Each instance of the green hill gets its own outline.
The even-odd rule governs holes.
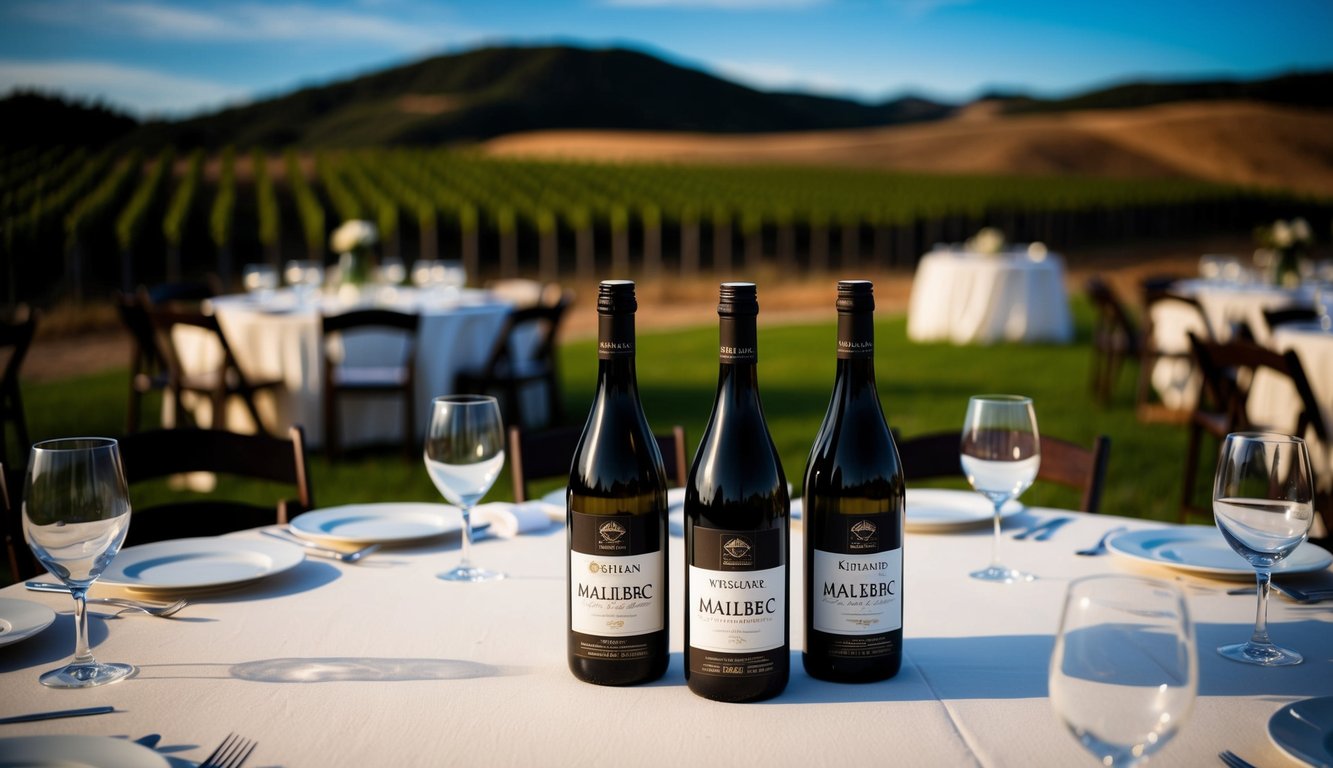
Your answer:
[[[798,94],[765,93],[635,51],[620,49],[593,50],[555,46],[532,48],[498,47],[439,57],[180,122],[147,124],[131,138],[135,143],[216,146],[227,143],[250,145],[364,146],[398,144],[424,145],[478,140],[517,131],[557,128],[591,128],[721,132],[763,132],[856,127],[941,117],[953,108],[917,99],[905,99],[872,106],[849,100]]]
[[[999,98],[1006,101],[1005,114],[1071,111],[1093,109],[1122,109],[1143,107],[1172,102],[1195,101],[1244,100],[1317,108],[1333,108],[1333,71],[1290,74],[1263,80],[1247,81],[1224,80],[1173,82],[1132,82],[1092,91],[1064,99],[1044,100],[1021,96]]]

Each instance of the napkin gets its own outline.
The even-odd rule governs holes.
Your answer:
[[[550,527],[552,520],[545,508],[551,506],[542,502],[528,502],[517,504],[497,502],[479,505],[473,511],[474,521],[491,523],[490,531],[502,538],[512,538],[521,534],[542,531]]]

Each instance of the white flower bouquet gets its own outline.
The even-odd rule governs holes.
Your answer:
[[[1006,238],[1002,231],[994,227],[984,227],[965,243],[966,249],[972,252],[987,254],[998,254],[1003,250],[1006,244]]]

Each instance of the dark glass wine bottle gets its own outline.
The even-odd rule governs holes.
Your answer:
[[[580,680],[603,685],[628,685],[659,679],[666,670],[669,651],[666,482],[662,459],[640,404],[635,369],[634,282],[618,280],[601,282],[599,293],[598,381],[593,405],[573,458],[567,494],[568,573],[568,655],[571,672]]]
[[[685,634],[684,666],[688,687],[696,694],[714,700],[737,702],[764,700],[783,691],[789,679],[789,500],[786,480],[761,408],[757,380],[756,288],[753,283],[724,283],[720,290],[720,372],[716,400],[687,481],[684,511],[686,570],[684,625]]]
[[[899,672],[902,650],[902,554],[905,493],[901,461],[878,398],[874,374],[873,286],[868,280],[838,282],[837,366],[832,399],[809,456],[804,482],[805,649],[802,660],[807,673],[816,678],[844,682],[868,682],[886,679]]]

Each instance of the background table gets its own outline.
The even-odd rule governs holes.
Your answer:
[[[505,541],[484,539],[474,551],[477,563],[506,570],[513,578],[488,584],[453,584],[433,578],[457,559],[457,541],[383,552],[352,566],[312,558],[295,570],[247,588],[203,598],[173,620],[129,618],[91,623],[97,657],[139,665],[138,677],[82,693],[45,689],[36,676],[67,658],[72,647],[69,599],[8,588],[0,594],[43,602],[63,612],[54,626],[36,638],[0,650],[0,716],[77,706],[116,705],[120,714],[0,727],[0,735],[63,733],[138,736],[159,732],[175,757],[201,759],[231,730],[258,741],[253,765],[742,765],[1078,766],[1095,764],[1055,718],[1047,694],[1047,668],[1065,589],[1072,578],[1099,573],[1140,571],[1119,558],[1074,556],[1111,526],[1158,527],[1143,521],[1038,508],[1007,523],[1009,534],[1027,518],[1073,517],[1049,542],[1003,540],[1002,560],[1041,577],[1030,584],[1000,585],[966,577],[990,556],[989,528],[952,535],[908,534],[905,553],[905,656],[899,676],[879,684],[843,685],[812,680],[801,668],[802,576],[800,525],[792,534],[792,679],[785,693],[763,704],[731,705],[707,701],[687,691],[681,667],[682,607],[678,591],[671,602],[672,663],[660,683],[628,688],[604,688],[577,682],[566,669],[564,529]],[[1225,747],[1262,766],[1293,766],[1266,737],[1266,720],[1287,702],[1333,693],[1333,608],[1271,600],[1270,617],[1274,638],[1307,654],[1305,665],[1281,669],[1254,669],[1222,659],[1213,647],[1249,636],[1256,598],[1224,594],[1235,582],[1206,581],[1166,570],[1149,570],[1185,587],[1199,647],[1200,697],[1182,732],[1153,761],[1153,766],[1209,766]],[[670,538],[671,587],[682,583],[682,540]]]
[[[1064,281],[1063,259],[1050,253],[1039,260],[1020,252],[989,254],[937,250],[925,255],[918,265],[913,282],[908,321],[908,336],[915,341],[949,341],[956,344],[988,344],[1002,341],[1067,343],[1073,339],[1073,328]]]
[[[283,291],[264,302],[243,294],[212,299],[212,307],[242,370],[251,378],[279,378],[285,383],[275,398],[261,392],[256,399],[262,417],[271,429],[284,431],[289,424],[302,424],[310,445],[324,444],[322,411],[324,350],[320,317],[356,308],[331,297],[300,304],[290,292]],[[428,421],[432,397],[452,392],[458,371],[483,366],[513,305],[477,290],[445,295],[404,288],[368,295],[366,304],[420,314],[416,356],[415,406],[420,435]],[[344,398],[340,403],[340,424],[344,446],[401,439],[401,399],[395,396]],[[355,365],[398,365],[403,357],[402,335],[363,332],[346,336],[345,359]],[[177,333],[174,339],[187,365],[201,370],[216,364],[219,353],[216,344],[196,333]],[[230,428],[254,431],[248,413],[237,402],[227,411]],[[210,404],[203,400],[187,403],[199,423],[211,424]]]

